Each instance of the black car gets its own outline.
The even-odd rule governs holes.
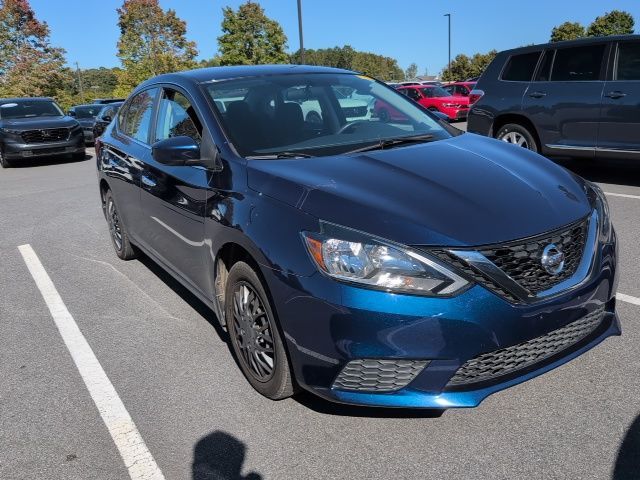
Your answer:
[[[95,119],[93,126],[93,139],[97,138],[102,135],[102,134],[106,128],[113,119],[124,102],[116,102],[118,103],[113,103],[102,105],[100,110]]]
[[[102,110],[103,106],[99,104],[89,104],[87,105],[79,105],[71,107],[68,112],[68,115],[75,118],[81,124],[86,144],[87,143],[93,143],[94,139],[93,128],[95,123],[95,119],[99,112]]]
[[[10,98],[0,99],[0,166],[6,168],[21,160],[40,156],[71,155],[77,159],[85,159],[85,143],[81,125],[73,118],[65,115],[52,98],[33,98]]]
[[[525,47],[499,53],[480,79],[470,98],[473,105],[468,118],[468,131],[490,136],[519,145],[552,157],[640,159],[640,35],[626,35],[585,39]]]

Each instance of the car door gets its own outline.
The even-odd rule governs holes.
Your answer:
[[[151,154],[142,165],[141,180],[141,201],[144,230],[144,241],[153,254],[190,284],[203,293],[208,290],[210,279],[208,274],[204,227],[210,172],[201,166],[171,166],[158,163]],[[163,87],[157,106],[156,122],[151,135],[151,143],[176,136],[189,136],[201,145],[203,133],[202,123],[195,110],[191,101],[185,92],[174,87]]]
[[[608,51],[608,44],[604,42],[587,45],[545,50],[534,79],[530,84],[523,98],[523,111],[535,126],[540,139],[542,152],[551,155],[564,155],[594,157],[595,153],[602,96]]]
[[[610,79],[605,84],[603,94],[601,119],[599,128],[596,157],[608,158],[640,159],[640,40],[622,41],[617,43]]]
[[[120,214],[131,237],[136,241],[140,238],[142,231],[141,224],[140,189],[142,165],[150,156],[149,137],[153,116],[153,106],[159,91],[157,88],[150,88],[137,93],[122,107],[110,136],[104,140],[100,153],[100,159],[101,167],[107,178]]]

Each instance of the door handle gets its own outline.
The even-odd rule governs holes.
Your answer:
[[[548,93],[537,91],[535,91],[528,94],[528,96],[532,98],[542,98],[546,96],[547,94]]]
[[[604,96],[612,99],[617,99],[622,98],[626,96],[626,93],[619,91],[613,91],[606,94]]]
[[[142,175],[141,178],[142,183],[144,186],[152,188],[156,186],[157,184],[153,179],[145,175]]]

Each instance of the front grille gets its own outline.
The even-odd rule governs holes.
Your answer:
[[[25,143],[42,143],[68,140],[70,128],[54,128],[52,129],[48,129],[28,130],[20,133],[22,138]]]
[[[521,286],[533,295],[550,288],[573,275],[576,271],[581,260],[585,245],[588,221],[584,220],[567,228],[527,240],[482,248],[478,251],[482,254]],[[542,266],[541,260],[544,248],[551,243],[555,244],[565,254],[565,265],[561,273],[554,275],[547,272]]]
[[[341,390],[379,392],[389,392],[398,390],[409,384],[425,367],[430,362],[426,360],[374,359],[359,359],[350,361],[342,370],[333,383],[333,388]]]
[[[605,310],[605,306],[600,306],[596,310],[565,326],[542,336],[519,344],[480,355],[468,361],[460,367],[448,383],[447,388],[455,389],[489,381],[512,374],[537,364],[541,364],[545,360],[575,345],[597,329],[603,321]]]
[[[367,112],[367,106],[362,106],[360,107],[343,107],[342,110],[345,116],[345,117],[349,118],[358,117],[362,117],[366,116]]]

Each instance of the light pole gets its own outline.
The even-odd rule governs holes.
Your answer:
[[[305,63],[305,59],[303,39],[302,11],[301,0],[297,0],[298,14],[299,37],[300,47],[300,63],[303,64]]]
[[[450,75],[451,73],[451,13],[446,13],[448,14],[444,14],[444,16],[448,17],[448,71]]]
[[[81,102],[84,103],[84,98],[83,87],[80,69],[79,68],[79,63],[77,62],[75,62],[76,68],[77,66],[77,71],[79,87],[79,91],[81,99]]]

